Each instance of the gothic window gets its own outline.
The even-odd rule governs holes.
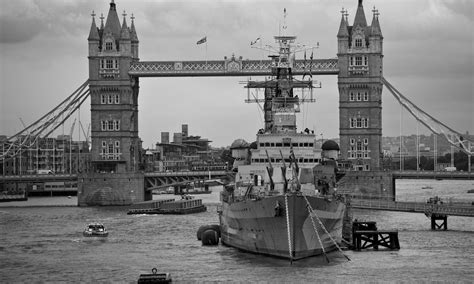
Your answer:
[[[101,69],[104,69],[104,60],[102,60],[100,61],[101,65]]]
[[[355,139],[353,138],[350,139],[350,144],[353,145],[355,144]]]
[[[113,60],[109,59],[107,59],[106,62],[106,69],[113,69]]]
[[[364,145],[364,158],[368,158],[369,157],[368,153],[369,151],[368,150],[368,146],[366,145]]]
[[[108,146],[108,154],[110,154],[114,153],[114,145],[111,141]]]
[[[113,121],[111,119],[110,121],[106,121],[108,122],[108,126],[107,130],[111,131],[115,130],[114,129]]]
[[[113,102],[113,96],[112,95],[108,95],[108,104],[112,104]]]
[[[357,101],[361,101],[362,97],[360,92],[358,92],[357,95]]]
[[[364,138],[364,144],[367,145],[368,145],[368,138]]]
[[[368,57],[366,56],[364,56],[364,66],[367,66],[368,64]]]
[[[355,152],[356,154],[355,147],[356,146],[351,146],[350,149],[351,149],[350,152],[350,156],[351,158],[355,158]]]
[[[350,60],[350,64],[348,65],[353,66],[354,64],[354,59],[351,55]]]
[[[111,51],[113,49],[113,45],[112,44],[114,43],[110,42],[106,42],[106,49],[107,51]]]
[[[120,98],[118,94],[115,94],[114,96],[114,100],[115,104],[119,104],[120,102],[119,98]]]
[[[356,56],[355,59],[355,65],[358,66],[362,66],[362,56]]]
[[[368,128],[368,118],[364,118],[363,121],[364,126],[362,127],[367,128]]]
[[[118,60],[115,59],[114,62],[114,68],[118,69],[119,65],[118,64]]]
[[[367,90],[364,94],[364,101],[368,101],[368,93]]]
[[[105,148],[106,146],[106,141],[102,141],[102,147]]]
[[[106,131],[107,129],[107,121],[101,121],[101,129],[102,131]]]
[[[361,38],[357,38],[356,40],[355,38],[355,47],[362,47],[362,39]]]
[[[358,128],[362,128],[362,119],[361,118],[357,118],[356,121],[356,127]]]
[[[114,120],[113,122],[114,126],[114,130],[119,131],[120,129],[120,121],[118,120]]]
[[[350,101],[354,101],[355,100],[355,96],[353,92],[350,92],[350,96],[349,99]]]
[[[350,128],[354,128],[355,126],[355,119],[354,118],[350,118]]]
[[[106,104],[107,102],[106,95],[102,94],[101,95],[101,104]]]
[[[357,158],[362,158],[362,144],[359,140],[357,143]]]

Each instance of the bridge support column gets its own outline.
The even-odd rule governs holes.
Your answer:
[[[447,215],[436,214],[432,214],[431,217],[431,230],[447,230]]]
[[[78,176],[78,206],[92,206],[115,205],[130,205],[134,203],[149,200],[151,199],[151,194],[145,192],[144,173],[138,173],[130,172],[128,173],[89,173]]]

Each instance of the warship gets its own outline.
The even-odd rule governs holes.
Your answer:
[[[231,147],[235,159],[234,163],[235,179],[227,184],[221,193],[221,204],[218,210],[222,243],[248,252],[295,260],[326,253],[339,248],[337,244],[341,242],[345,204],[341,196],[336,194],[337,158],[328,153],[321,151],[314,132],[307,128],[302,131],[297,130],[296,123],[301,104],[316,101],[313,97],[313,89],[318,87],[310,75],[305,81],[304,76],[299,80],[292,75],[292,70],[296,64],[295,53],[298,47],[295,42],[296,36],[274,36],[277,45],[275,55],[271,55],[271,76],[263,81],[247,81],[245,86],[248,90],[247,102],[263,103],[264,125],[256,134],[256,142],[249,144],[242,140],[236,140]]]

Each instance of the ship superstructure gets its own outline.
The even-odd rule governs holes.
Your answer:
[[[313,79],[301,80],[294,79],[291,72],[293,67],[295,54],[295,36],[274,36],[275,40],[278,44],[277,55],[272,56],[272,77],[264,81],[248,81],[246,87],[248,91],[247,102],[263,103],[264,127],[258,131],[255,147],[242,151],[237,157],[235,182],[225,187],[222,193],[222,207],[220,218],[222,243],[252,252],[287,258],[292,260],[324,253],[337,247],[342,235],[342,222],[345,206],[343,202],[333,194],[336,175],[335,162],[322,161],[321,150],[316,147],[316,135],[309,129],[298,131],[296,124],[296,115],[300,110],[300,104],[313,101]]]

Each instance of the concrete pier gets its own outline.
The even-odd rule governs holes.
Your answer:
[[[151,200],[152,196],[150,192],[145,191],[144,180],[144,173],[128,172],[130,173],[90,173],[78,176],[78,206],[91,206],[114,205],[130,205],[137,202]]]

